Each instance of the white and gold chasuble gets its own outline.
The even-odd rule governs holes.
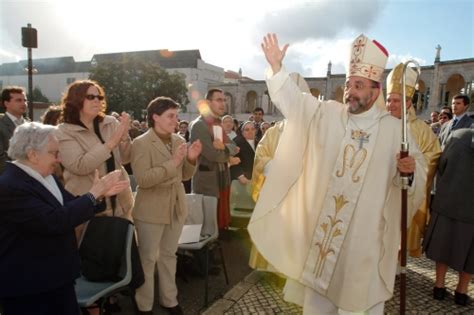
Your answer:
[[[306,285],[324,292],[328,289],[338,258],[360,195],[366,172],[370,162],[377,138],[380,118],[390,114],[386,113],[380,114],[373,106],[369,111],[358,115],[350,115],[343,140],[340,146],[338,158],[329,183],[328,188],[312,241],[312,245],[307,258],[302,277],[302,282]]]
[[[267,83],[272,100],[278,107],[287,120],[279,141],[266,182],[262,189],[248,228],[252,240],[263,257],[279,271],[300,284],[301,288],[309,287],[328,298],[333,303],[346,311],[362,311],[392,297],[400,235],[400,190],[398,183],[395,154],[400,150],[401,122],[376,106],[362,114],[349,117],[346,106],[334,101],[319,101],[310,95],[302,93],[283,69],[275,75],[270,74]],[[425,176],[422,172],[415,172],[415,185],[409,193],[409,210],[416,209],[423,199]],[[414,143],[410,140],[410,153],[417,162],[416,170],[423,170],[424,159]]]

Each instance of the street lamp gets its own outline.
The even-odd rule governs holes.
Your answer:
[[[33,122],[33,88],[32,77],[33,73],[32,54],[32,48],[37,48],[37,30],[34,28],[32,28],[29,22],[26,27],[22,27],[21,32],[22,30],[22,46],[27,48],[28,58],[28,89],[29,99],[28,103],[29,107],[29,112],[28,116]]]

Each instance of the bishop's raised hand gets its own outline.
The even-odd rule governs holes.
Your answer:
[[[285,44],[281,50],[278,43],[278,39],[276,34],[267,34],[263,39],[261,46],[264,53],[267,61],[270,65],[272,69],[274,74],[280,71],[282,65],[282,61],[284,58],[287,50],[290,44]]]

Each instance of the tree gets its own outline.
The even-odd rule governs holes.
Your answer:
[[[127,57],[120,61],[114,62],[100,62],[92,69],[89,78],[96,81],[104,88],[106,96],[108,111],[115,111],[120,113],[121,111],[133,112],[135,118],[141,118],[142,112],[151,100],[159,96],[166,96],[171,98],[182,105],[181,111],[186,111],[186,106],[189,102],[187,95],[187,90],[185,82],[185,75],[178,73],[170,74],[158,65]]]
[[[49,99],[42,93],[41,89],[37,86],[35,86],[32,92],[33,96],[32,99],[28,94],[27,97],[29,99],[31,98],[34,102],[49,103],[50,103]]]

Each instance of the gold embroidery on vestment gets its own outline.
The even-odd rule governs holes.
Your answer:
[[[353,145],[349,144],[344,149],[342,170],[337,170],[336,175],[338,177],[343,177],[345,173],[346,169],[353,170],[351,178],[354,183],[358,183],[361,177],[356,175],[365,160],[367,156],[367,151],[364,147],[356,151]]]
[[[324,233],[324,236],[321,242],[314,243],[319,249],[319,253],[313,272],[316,278],[320,277],[323,271],[326,260],[329,255],[335,253],[334,249],[331,246],[334,239],[342,234],[342,230],[335,226],[344,222],[337,218],[340,211],[348,202],[342,194],[337,196],[333,196],[335,203],[335,212],[333,216],[328,215],[328,222],[323,222],[320,226]]]

